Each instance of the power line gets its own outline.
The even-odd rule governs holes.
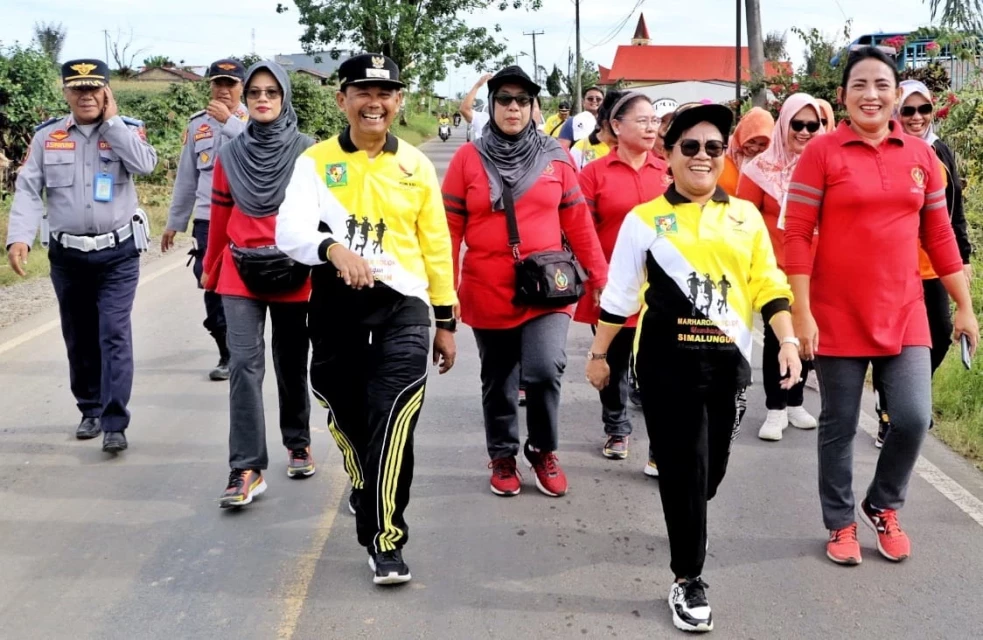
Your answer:
[[[636,4],[620,23],[604,37],[603,41],[595,44],[588,42],[592,46],[586,51],[589,51],[604,46],[617,37],[637,10],[644,4],[644,0],[637,0]]]
[[[523,32],[523,35],[531,36],[533,41],[533,52],[534,74],[534,82],[539,85],[539,80],[538,75],[539,71],[538,62],[536,42],[536,37],[539,35],[544,35],[545,31],[534,31],[530,32]]]

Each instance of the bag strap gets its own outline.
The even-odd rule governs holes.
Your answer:
[[[503,190],[502,195],[508,232],[508,241],[511,248],[515,261],[519,263],[519,249],[520,239],[517,218],[515,209],[514,196],[511,186],[504,180],[502,180]]]

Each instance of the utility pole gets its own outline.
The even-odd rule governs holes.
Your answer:
[[[574,112],[579,114],[582,109],[582,66],[580,32],[580,0],[574,0],[575,8],[576,51],[575,85],[574,106]]]
[[[539,70],[537,53],[536,40],[537,35],[544,35],[544,31],[534,31],[530,32],[523,32],[523,35],[532,36],[533,44],[534,80],[535,84],[539,84],[538,71]]]
[[[741,70],[742,36],[742,0],[736,0],[736,47],[735,51],[736,65],[735,87],[737,104],[740,105],[742,101],[742,74]]]
[[[251,44],[252,50],[251,52],[255,57],[256,53],[256,32],[255,28],[252,28],[251,33]]]
[[[108,30],[104,30],[104,32],[105,60],[107,66],[111,65],[111,62],[109,58],[109,39]]]
[[[746,0],[747,17],[746,15],[749,55],[749,59],[753,78],[761,82],[765,76],[763,39],[760,12],[760,0]],[[763,107],[767,106],[767,95],[765,87],[761,86],[751,97],[755,106]]]

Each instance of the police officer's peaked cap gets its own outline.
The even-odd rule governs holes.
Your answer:
[[[559,105],[558,109],[561,111],[565,110],[568,111],[571,109],[569,102],[564,101],[559,103]]]
[[[367,53],[352,57],[346,60],[339,66],[338,73],[341,91],[350,85],[375,85],[403,89],[405,85],[400,79],[400,70],[394,61],[381,54]]]
[[[506,84],[516,84],[524,88],[533,97],[538,96],[541,90],[540,85],[536,84],[520,66],[513,65],[504,68],[494,75],[488,82],[490,95],[494,95],[500,87]]]
[[[241,82],[244,82],[246,70],[242,63],[233,59],[224,59],[213,62],[210,66],[206,77],[210,79],[224,78]]]
[[[106,63],[97,59],[80,59],[67,61],[62,65],[61,72],[63,86],[67,88],[84,87],[103,87],[109,85],[110,75],[110,69]]]

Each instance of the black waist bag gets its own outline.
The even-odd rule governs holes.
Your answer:
[[[241,278],[248,289],[254,293],[264,295],[287,293],[299,289],[307,281],[311,270],[310,266],[296,262],[275,246],[269,246],[254,248],[243,248],[230,244],[233,260]]]
[[[576,303],[584,294],[587,274],[567,246],[564,238],[564,250],[539,252],[531,254],[524,259],[519,259],[519,248],[520,240],[512,190],[510,186],[503,181],[503,200],[508,228],[509,240],[515,262],[515,292],[513,303],[520,306],[529,306],[545,308],[562,308]]]

